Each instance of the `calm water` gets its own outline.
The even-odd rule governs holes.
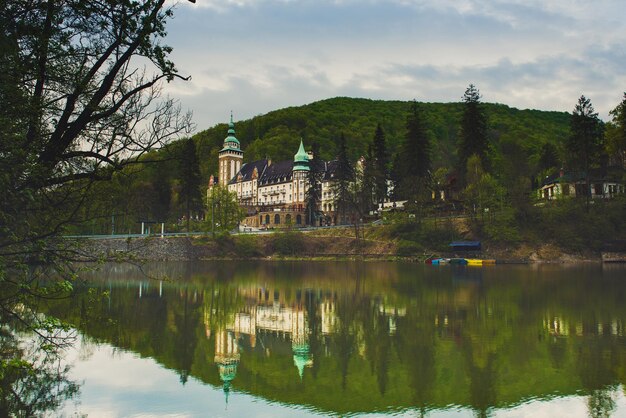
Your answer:
[[[107,265],[100,273],[89,275],[87,284],[72,301],[53,302],[45,311],[70,322],[81,332],[75,347],[67,352],[66,361],[72,366],[70,377],[82,385],[78,402],[68,402],[58,414],[86,413],[91,417],[204,417],[403,416],[455,417],[478,416],[513,417],[581,417],[626,416],[626,266],[496,266],[480,268],[392,263],[207,262],[154,264],[141,271],[133,266]]]

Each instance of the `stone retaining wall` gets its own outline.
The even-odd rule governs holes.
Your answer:
[[[89,259],[105,257],[106,258],[120,258],[129,257],[142,260],[193,260],[205,257],[210,257],[212,254],[211,248],[207,246],[198,246],[192,245],[191,239],[186,237],[167,237],[163,238],[157,237],[139,238],[81,239],[79,243],[80,252],[84,258]]]

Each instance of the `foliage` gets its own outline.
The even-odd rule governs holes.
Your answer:
[[[318,212],[319,205],[322,198],[321,193],[321,185],[323,173],[323,161],[321,161],[319,154],[319,145],[313,142],[312,147],[313,158],[309,162],[309,171],[307,174],[307,189],[305,193],[307,224],[310,225],[317,225],[316,221],[320,215]]]
[[[210,190],[207,196],[206,203],[206,227],[209,232],[213,232],[217,231],[224,232],[229,232],[236,228],[245,217],[245,210],[239,206],[236,193],[228,191],[228,187],[223,187],[219,185],[214,185]]]
[[[40,356],[52,354],[63,340],[63,324],[34,313],[40,300],[65,297],[76,274],[70,264],[79,249],[58,237],[72,226],[82,228],[96,216],[104,216],[110,228],[114,205],[106,200],[118,201],[120,194],[106,192],[122,190],[109,187],[104,184],[122,170],[145,165],[151,151],[191,131],[191,115],[182,113],[176,101],[161,97],[161,82],[181,78],[168,56],[172,49],[162,44],[166,22],[173,14],[164,0],[130,1],[59,1],[33,0],[28,2],[0,1],[0,185],[3,195],[0,205],[0,314],[9,334],[17,323],[25,334],[35,333]],[[39,416],[59,404],[58,397],[75,393],[77,387],[67,383],[64,370],[56,370],[40,358],[31,358],[22,351],[3,347],[0,382],[2,389],[2,416]],[[148,185],[140,183],[129,194],[148,189]],[[98,195],[98,201],[86,206],[87,199]]]
[[[337,166],[335,174],[335,181],[333,185],[334,205],[338,214],[338,224],[347,224],[350,211],[354,209],[353,204],[353,194],[351,189],[355,179],[355,172],[348,156],[345,134],[341,133],[339,141],[339,151],[337,157]]]
[[[255,257],[259,257],[263,255],[261,251],[260,245],[258,237],[251,235],[238,235],[234,241],[235,245],[235,254],[239,257],[246,258]]]
[[[594,266],[536,269],[511,266],[476,268],[445,266],[421,266],[403,263],[264,263],[257,265],[214,262],[201,269],[183,273],[186,280],[164,283],[159,298],[159,286],[144,287],[143,299],[137,298],[137,287],[144,276],[134,270],[117,271],[121,280],[94,280],[91,285],[103,290],[113,285],[111,306],[103,302],[100,309],[111,321],[81,323],[81,303],[87,291],[80,288],[74,300],[52,301],[48,312],[65,317],[87,335],[136,354],[140,358],[153,358],[159,366],[181,375],[185,369],[198,381],[218,388],[222,383],[214,359],[219,336],[233,330],[234,318],[271,305],[274,294],[283,306],[304,314],[312,365],[305,368],[302,381],[293,362],[294,352],[290,335],[258,338],[256,347],[244,343],[237,347],[240,359],[232,387],[270,402],[307,405],[326,415],[364,415],[390,408],[415,411],[420,404],[442,411],[450,405],[479,413],[479,408],[518,409],[521,402],[531,399],[544,399],[554,394],[578,396],[584,409],[584,395],[594,407],[601,396],[619,396],[624,380],[624,338],[621,324],[609,326],[626,314],[621,294],[625,290],[618,271]],[[233,341],[248,341],[248,333],[242,331]],[[272,347],[270,357],[258,346]]]
[[[609,112],[612,117],[612,121],[606,124],[606,150],[612,163],[626,168],[626,91],[619,105]]]
[[[343,132],[350,145],[349,156],[351,162],[366,154],[372,133],[380,122],[384,130],[388,154],[396,156],[406,135],[406,109],[410,104],[405,101],[389,101],[336,97],[301,106],[280,109],[250,119],[237,122],[238,138],[241,142],[246,162],[267,157],[277,160],[290,159],[298,146],[299,138],[304,138],[306,143],[319,143],[321,159],[331,160],[337,157],[339,145],[335,138],[336,132]],[[549,112],[534,110],[519,110],[500,104],[480,103],[489,125],[488,136],[496,140],[507,139],[519,141],[535,159],[542,144],[548,142],[558,144],[567,136],[570,116],[563,112]],[[433,148],[431,156],[433,168],[444,166],[450,167],[454,164],[463,109],[463,103],[419,103],[419,109],[426,135]],[[193,135],[198,145],[203,181],[207,181],[210,174],[217,172],[217,152],[222,145],[225,133],[228,128],[226,124],[220,124]],[[268,147],[258,151],[260,146],[267,142]]]
[[[597,251],[602,249],[605,242],[617,239],[623,239],[626,234],[626,219],[623,215],[626,210],[626,197],[622,195],[608,201],[594,200],[587,211],[586,205],[575,199],[564,199],[552,202],[544,207],[536,208],[537,212],[534,217],[534,224],[528,227],[529,231],[533,231],[541,240],[551,242],[570,250],[582,250],[589,249]]]
[[[371,171],[373,179],[372,183],[374,187],[374,195],[378,204],[383,203],[388,196],[387,182],[389,177],[389,160],[384,130],[380,124],[378,123],[372,143],[372,148],[369,152],[370,156]]]
[[[422,245],[418,243],[413,241],[402,240],[398,242],[397,249],[397,256],[413,256],[423,251]]]
[[[8,99],[14,106],[1,108],[0,117],[0,188],[4,191],[0,206],[0,257],[1,269],[16,268],[35,262],[53,266],[52,270],[62,270],[63,260],[71,256],[71,250],[50,239],[63,231],[67,225],[79,223],[91,214],[85,210],[85,202],[100,180],[110,179],[115,172],[142,162],[149,151],[184,133],[191,127],[189,115],[182,114],[175,101],[159,99],[159,82],[177,78],[176,67],[167,59],[170,49],[159,42],[165,34],[165,23],[171,16],[171,9],[164,7],[164,1],[131,2],[117,1],[52,2],[37,0],[28,2],[2,2],[0,6],[0,45],[3,49],[0,60],[0,73],[5,75],[0,86],[0,97]],[[137,67],[141,62],[149,66],[143,74]]]
[[[292,230],[281,232],[272,234],[271,243],[273,249],[276,254],[289,256],[292,255],[301,255],[305,247],[305,238],[302,233]]]
[[[406,134],[404,140],[394,161],[394,172],[395,182],[394,193],[396,197],[401,200],[407,199],[414,200],[419,196],[423,194],[430,179],[431,173],[431,146],[430,141],[427,135],[420,110],[416,101],[413,101],[406,121]]]
[[[467,186],[464,191],[464,195],[466,203],[472,214],[475,217],[477,213],[482,213],[489,212],[502,205],[502,201],[504,197],[504,189],[492,175],[484,172],[480,158],[476,155],[472,155],[467,162],[467,172],[466,176],[467,182]]]
[[[200,190],[201,182],[198,158],[194,142],[190,137],[183,141],[183,145],[180,149],[181,154],[179,157],[180,172],[179,197],[182,204],[187,224],[187,231],[189,232],[190,221],[192,212],[198,211],[202,209],[202,198]]]
[[[588,175],[589,168],[599,165],[602,151],[603,151],[603,126],[589,99],[582,95],[576,105],[572,116],[570,129],[571,133],[567,140],[568,160],[570,169],[583,171]]]
[[[482,166],[488,171],[490,166],[488,160],[489,144],[487,136],[487,118],[481,106],[479,90],[471,83],[466,90],[463,97],[464,107],[462,119],[460,126],[460,133],[458,153],[457,157],[460,176],[463,177],[469,156],[476,155],[480,158]]]

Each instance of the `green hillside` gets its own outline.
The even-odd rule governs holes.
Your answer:
[[[375,100],[340,97],[316,102],[302,106],[285,108],[236,123],[237,136],[245,153],[245,162],[267,157],[278,160],[291,158],[297,149],[301,137],[307,147],[314,142],[319,143],[323,159],[333,159],[336,151],[336,140],[341,133],[345,133],[353,160],[364,153],[373,136],[376,126],[379,122],[385,131],[390,150],[393,154],[404,137],[406,116],[409,108],[409,102]],[[550,112],[534,110],[520,110],[500,104],[484,103],[484,109],[488,118],[493,151],[497,154],[500,143],[512,141],[521,144],[533,158],[537,158],[541,147],[545,142],[561,143],[568,133],[570,114],[563,112]],[[442,166],[451,167],[455,161],[456,145],[462,108],[462,103],[421,103],[420,107],[433,145],[435,168]],[[193,138],[197,144],[201,162],[202,175],[206,178],[217,170],[217,155],[227,131],[227,123],[197,133]]]
[[[373,138],[378,123],[383,127],[392,161],[404,138],[406,119],[410,106],[410,102],[344,98],[333,98],[301,106],[282,109],[235,123],[236,136],[240,140],[245,162],[268,157],[275,161],[292,159],[302,138],[307,148],[317,141],[323,159],[330,160],[335,158],[338,138],[342,133],[346,136],[349,154],[354,161],[365,153]],[[112,229],[112,214],[116,214],[115,221],[117,231],[137,231],[139,219],[171,221],[168,230],[179,227],[173,223],[185,216],[185,199],[182,193],[186,153],[188,149],[185,139],[171,143],[163,149],[146,155],[146,163],[128,169],[115,175],[112,182],[99,184],[91,194],[84,218],[92,221],[68,228],[69,233],[110,233]],[[536,177],[541,171],[537,163],[546,143],[554,144],[557,152],[562,154],[562,145],[569,132],[569,113],[514,109],[503,104],[481,104],[488,119],[493,171],[497,178],[511,170],[527,178]],[[433,172],[442,166],[450,170],[455,168],[458,131],[463,110],[463,103],[420,103],[419,107],[432,144]],[[201,211],[204,188],[212,174],[217,174],[218,156],[228,129],[226,122],[193,135],[200,171],[194,211]],[[160,161],[149,165],[147,161]]]

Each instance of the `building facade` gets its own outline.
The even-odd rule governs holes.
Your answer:
[[[559,172],[546,178],[538,190],[538,198],[544,200],[552,200],[570,197],[583,196],[587,195],[593,199],[607,199],[626,192],[626,185],[623,180],[624,176],[623,170],[619,170],[615,172],[602,173],[598,170],[590,172],[588,184],[586,175],[581,172],[567,172],[560,170]]]
[[[268,228],[303,227],[307,225],[308,214],[306,201],[312,155],[306,152],[302,141],[292,160],[274,162],[270,159],[263,159],[243,164],[244,154],[236,137],[234,123],[231,116],[228,132],[218,158],[218,184],[236,194],[239,204],[248,211],[243,227]],[[318,206],[315,210],[315,226],[334,223],[334,201],[333,188],[335,161],[320,163],[320,171],[319,194],[321,198]],[[210,179],[209,188],[216,183],[215,178]]]

